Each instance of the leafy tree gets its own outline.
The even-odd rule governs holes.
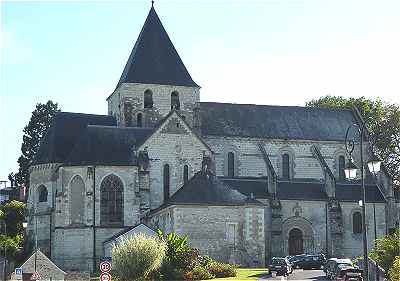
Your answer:
[[[400,251],[400,230],[395,231],[397,232],[378,239],[374,242],[376,243],[374,249],[369,253],[369,257],[376,262],[387,272],[388,272],[395,259],[395,257],[399,255]]]
[[[358,109],[370,133],[370,141],[374,148],[374,153],[378,155],[383,161],[387,169],[392,176],[395,187],[400,188],[400,106],[397,104],[386,103],[379,99],[368,99],[364,97],[354,98],[347,98],[339,96],[329,96],[329,95],[306,103],[306,106],[315,107],[338,108],[351,108],[354,106]]]
[[[7,252],[9,257],[15,257],[20,251],[22,249],[23,243],[24,230],[22,224],[24,220],[24,215],[26,207],[24,203],[14,200],[4,205],[0,205],[0,222],[1,226],[0,243],[0,248],[7,248]]]
[[[52,121],[56,113],[60,111],[58,104],[53,102],[50,100],[44,104],[38,103],[35,109],[32,113],[31,118],[28,124],[24,129],[23,142],[21,148],[22,155],[18,159],[19,166],[19,170],[15,177],[12,173],[8,176],[14,179],[13,183],[24,184],[29,187],[29,174],[28,170],[33,160],[35,155],[39,148],[41,140],[52,123]]]
[[[389,277],[391,281],[396,281],[400,280],[400,256],[397,256],[394,261],[392,266],[389,271]]]

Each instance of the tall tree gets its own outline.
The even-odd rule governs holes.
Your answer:
[[[56,113],[60,111],[58,104],[53,102],[50,100],[44,104],[38,103],[35,109],[32,113],[30,120],[28,124],[24,129],[23,142],[21,148],[22,155],[18,159],[19,166],[19,170],[17,174],[15,174],[15,181],[19,184],[24,184],[29,187],[29,174],[28,170],[33,160],[35,155],[39,148],[41,140],[52,123],[52,121]]]
[[[339,96],[329,96],[329,95],[306,103],[306,106],[316,107],[339,108],[352,108],[354,105],[359,110],[362,117],[365,122],[370,134],[370,141],[376,154],[382,159],[387,169],[392,176],[394,185],[396,188],[400,188],[400,106],[397,104],[384,102],[379,99],[368,99],[364,97],[354,98],[346,98]]]

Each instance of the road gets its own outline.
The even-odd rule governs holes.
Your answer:
[[[325,273],[321,270],[309,270],[295,269],[294,272],[287,277],[280,276],[276,276],[275,273],[271,276],[261,280],[276,280],[280,281],[293,280],[305,280],[309,281],[316,280],[328,280],[326,279],[325,278]]]

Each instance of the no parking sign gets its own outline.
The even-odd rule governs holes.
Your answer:
[[[104,273],[104,272],[107,273],[111,271],[111,263],[107,261],[104,261],[100,263],[99,267],[101,272]]]

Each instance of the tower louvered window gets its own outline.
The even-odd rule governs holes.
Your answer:
[[[144,108],[153,108],[153,95],[152,91],[148,89],[144,93]]]
[[[175,91],[171,93],[171,109],[173,109],[180,110],[180,106],[179,93],[176,91]]]
[[[123,225],[123,184],[119,177],[113,175],[109,175],[102,181],[100,190],[101,190],[100,214],[101,224],[104,225]]]

